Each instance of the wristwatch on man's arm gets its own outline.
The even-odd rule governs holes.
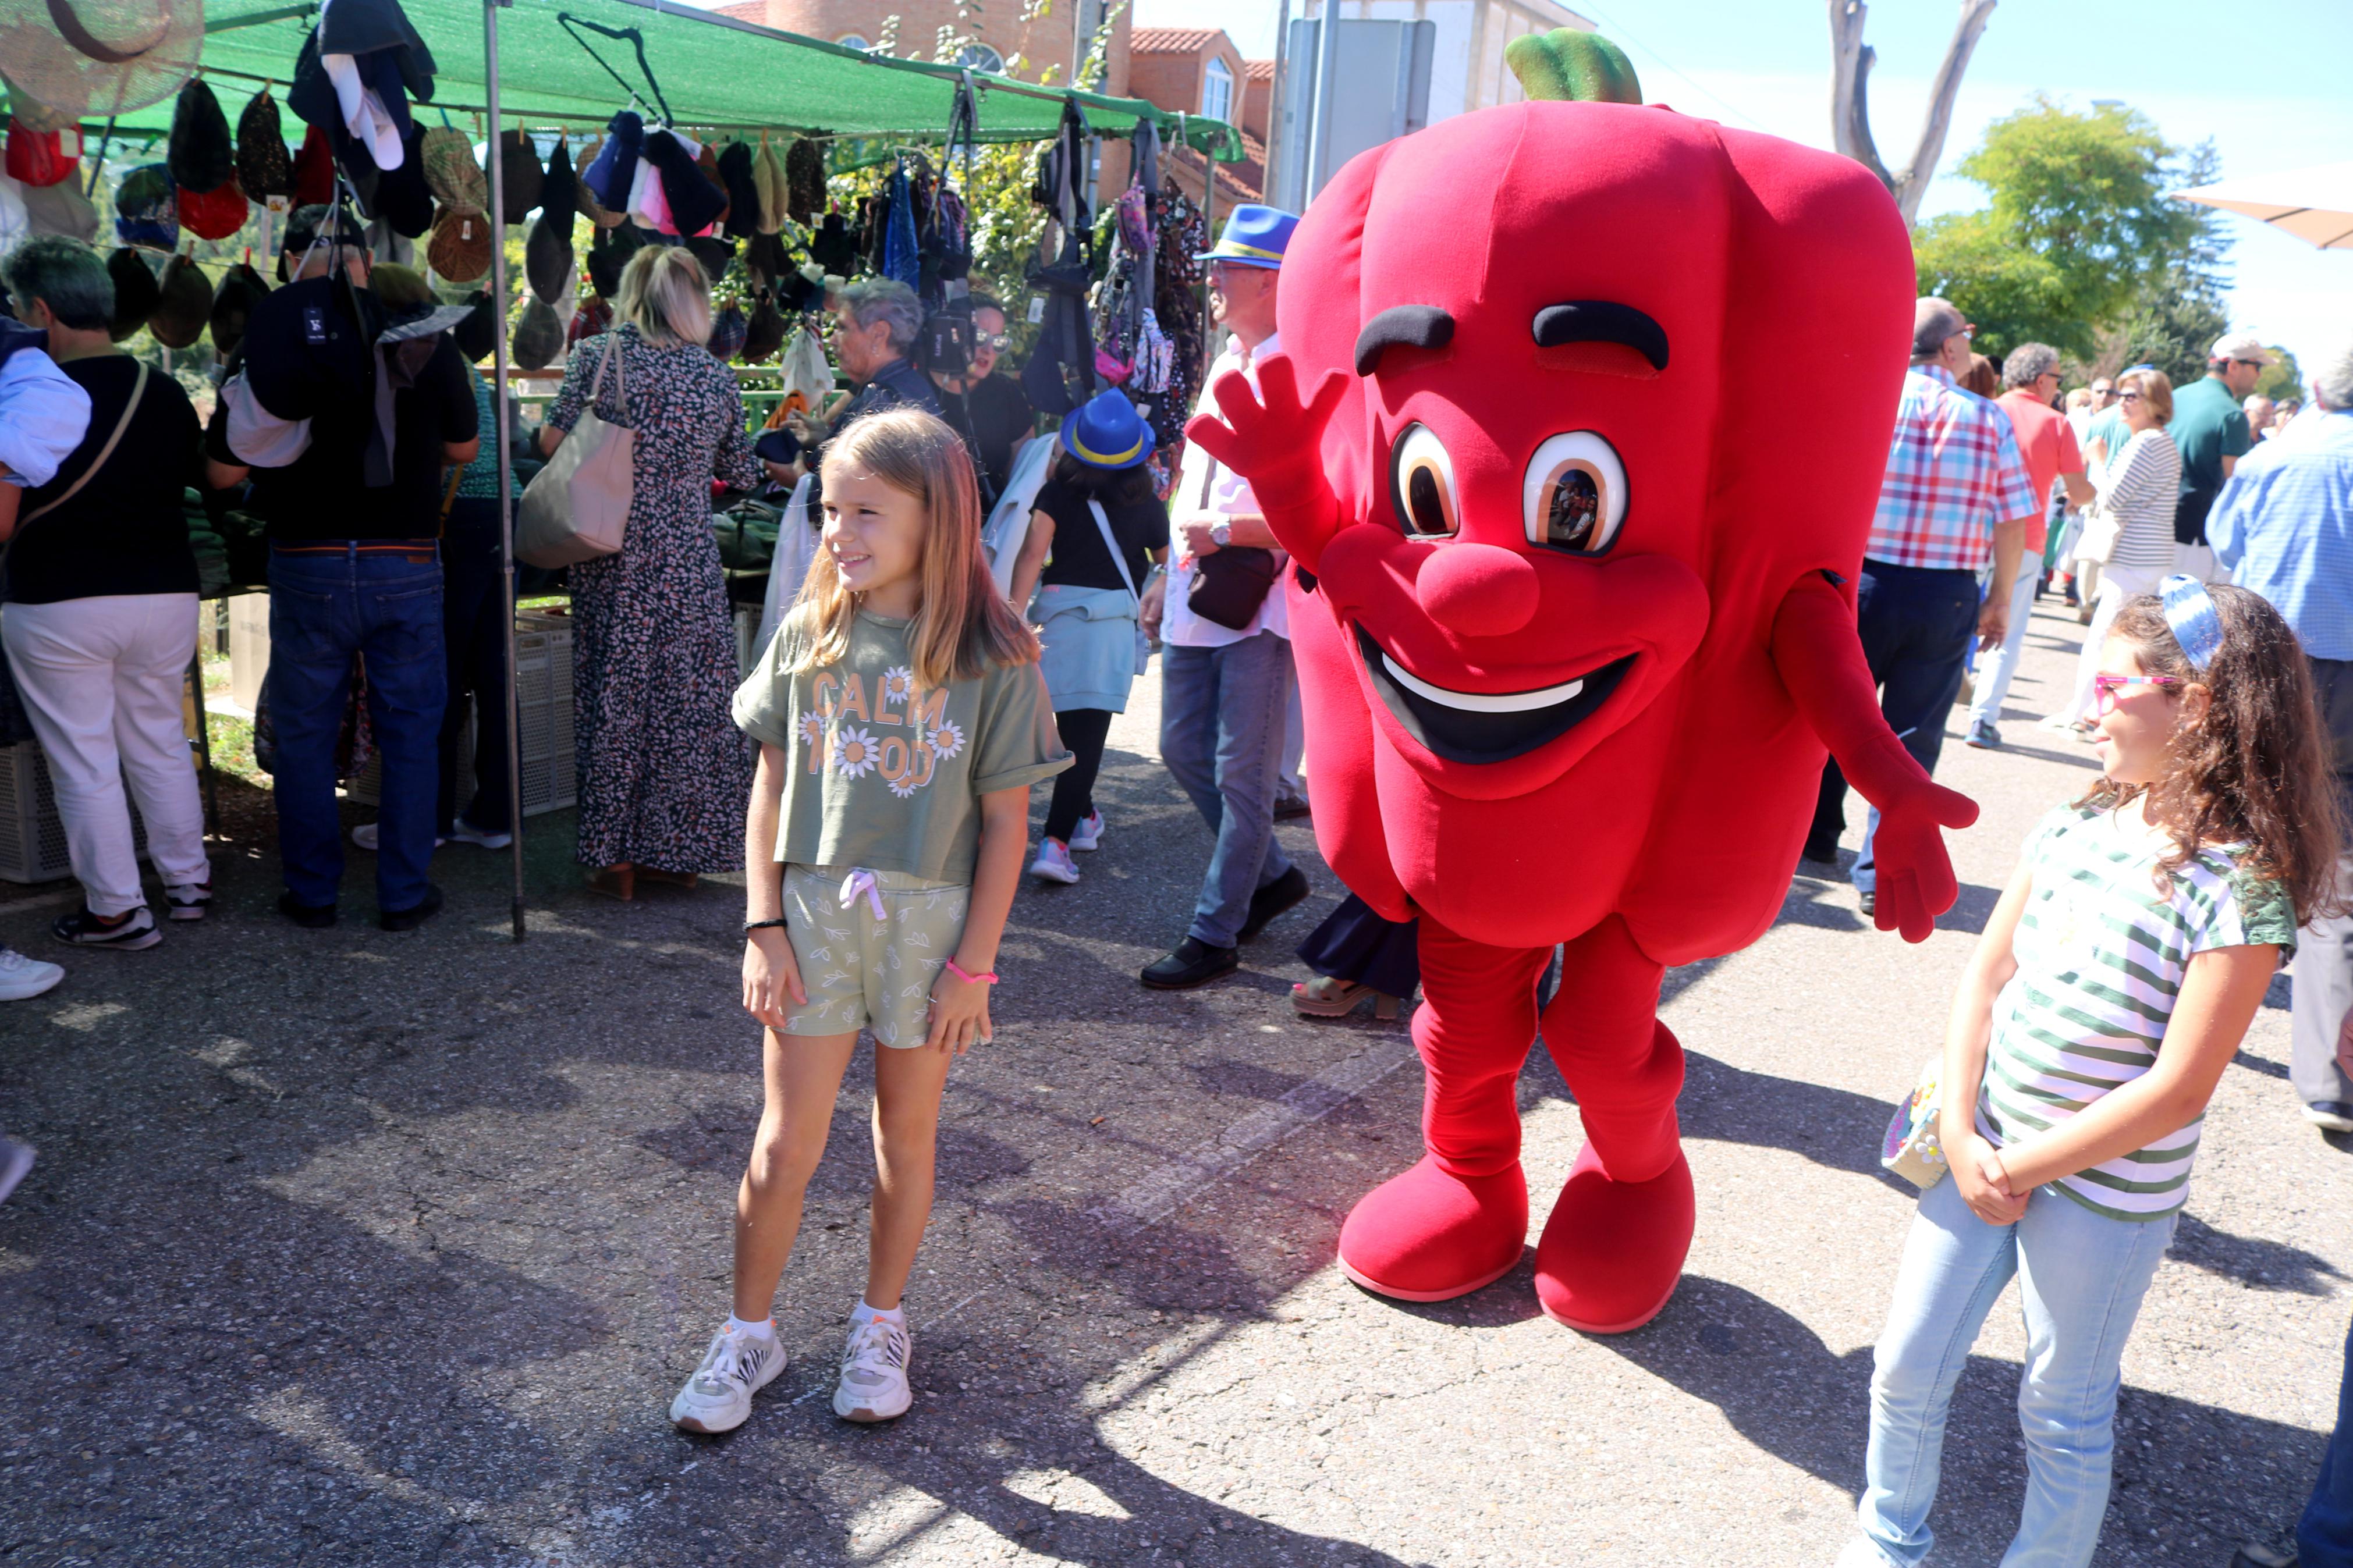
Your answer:
[[[1212,525],[1208,533],[1213,543],[1220,549],[1229,548],[1231,542],[1231,528],[1229,522],[1221,521]]]

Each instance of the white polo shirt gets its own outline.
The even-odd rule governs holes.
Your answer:
[[[1216,460],[1198,443],[1187,443],[1169,506],[1172,532],[1162,633],[1163,641],[1178,646],[1209,647],[1228,645],[1266,630],[1288,639],[1287,595],[1280,575],[1288,570],[1288,555],[1276,552],[1278,577],[1251,623],[1239,631],[1193,616],[1186,604],[1194,573],[1187,555],[1186,524],[1189,521],[1259,512],[1259,505],[1248,480]],[[1256,385],[1251,355],[1236,337],[1213,363],[1194,412],[1216,409],[1211,387],[1228,370],[1241,369]],[[1277,351],[1280,335],[1269,338],[1260,346],[1260,354]]]

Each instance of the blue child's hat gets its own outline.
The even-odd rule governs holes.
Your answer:
[[[1234,208],[1215,247],[1196,257],[1200,260],[1218,260],[1268,268],[1279,268],[1299,218],[1295,215],[1267,205],[1246,203]]]
[[[1133,467],[1145,461],[1155,447],[1155,434],[1123,392],[1110,388],[1067,416],[1060,427],[1060,446],[1080,462],[1097,468],[1116,469]]]

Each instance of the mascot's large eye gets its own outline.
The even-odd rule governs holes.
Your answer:
[[[1523,500],[1526,534],[1531,542],[1588,554],[1604,552],[1614,540],[1627,510],[1627,484],[1622,464],[1609,443],[1594,432],[1581,431],[1551,437],[1538,447],[1526,471]]]
[[[1405,532],[1411,537],[1437,539],[1454,535],[1460,527],[1451,459],[1436,435],[1419,423],[1409,426],[1395,445],[1392,464],[1393,504]]]

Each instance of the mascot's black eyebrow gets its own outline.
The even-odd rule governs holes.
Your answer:
[[[1664,330],[1652,317],[1634,307],[1609,300],[1576,300],[1545,307],[1536,312],[1532,328],[1535,343],[1542,349],[1580,342],[1616,343],[1634,350],[1645,357],[1655,371],[1662,372],[1669,363],[1669,342]],[[1363,353],[1360,342],[1359,363]]]
[[[1355,349],[1355,368],[1361,378],[1373,374],[1386,349],[1396,346],[1434,350],[1448,346],[1453,334],[1455,322],[1444,309],[1433,306],[1406,305],[1382,310],[1362,329]]]

